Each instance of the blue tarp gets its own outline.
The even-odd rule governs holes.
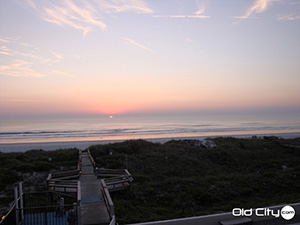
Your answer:
[[[87,204],[92,203],[103,202],[103,201],[100,196],[93,196],[91,197],[82,197],[81,200],[81,204]]]
[[[31,214],[24,215],[24,219],[21,224],[22,225],[68,225],[67,218],[68,214],[67,212],[60,216],[59,216],[54,212],[50,212],[52,213]]]

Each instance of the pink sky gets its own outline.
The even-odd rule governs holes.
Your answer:
[[[147,112],[172,112],[220,110],[242,110],[288,108],[300,108],[300,49],[299,40],[300,4],[293,0],[285,1],[256,0],[238,1],[234,0],[222,1],[177,1],[169,0],[163,1],[131,0],[119,1],[92,0],[84,3],[76,0],[48,1],[44,0],[10,1],[0,1],[0,115],[21,114],[113,114]]]

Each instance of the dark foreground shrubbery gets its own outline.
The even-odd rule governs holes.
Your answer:
[[[51,151],[33,150],[22,153],[0,153],[1,170],[0,171],[0,191],[8,185],[13,183],[19,180],[20,178],[17,173],[49,172],[51,169],[55,169],[59,170],[61,166],[71,166],[76,167],[78,162],[78,149],[66,149],[64,150]]]
[[[77,168],[79,149],[66,149],[64,150],[51,151],[33,150],[22,153],[0,153],[0,190],[1,194],[0,199],[0,217],[2,217],[6,211],[4,210],[13,199],[13,188],[8,187],[18,181],[23,181],[24,187],[33,186],[43,185],[46,179],[48,173],[52,171],[67,170],[73,168]]]
[[[156,144],[141,140],[90,147],[91,153],[96,161],[98,167],[115,168],[125,168],[127,159],[127,165],[135,180],[132,185],[131,190],[113,193],[112,195],[115,206],[117,218],[120,224],[167,219],[231,211],[235,207],[247,208],[268,206],[278,204],[300,202],[300,149],[294,146],[300,146],[300,139],[283,140],[274,138],[255,139],[217,138],[211,140],[217,144],[217,148],[206,148],[198,141],[171,141],[164,144]]]

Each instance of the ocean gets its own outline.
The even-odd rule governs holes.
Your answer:
[[[0,151],[7,152],[17,150],[23,151],[27,148],[40,146],[45,147],[45,143],[65,143],[64,147],[81,147],[80,143],[87,143],[82,147],[87,147],[89,142],[108,142],[132,139],[164,140],[180,138],[198,138],[219,136],[276,135],[286,137],[295,137],[300,136],[300,116],[296,114],[279,115],[263,114],[258,115],[254,114],[247,115],[241,114],[228,113],[226,114],[205,114],[167,115],[115,115],[111,118],[109,115],[42,117],[29,118],[29,117],[5,119],[1,118],[0,123]],[[59,148],[59,144],[54,145]]]

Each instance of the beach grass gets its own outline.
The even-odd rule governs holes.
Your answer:
[[[90,151],[98,167],[117,169],[128,168],[134,179],[130,189],[111,194],[114,202],[118,223],[122,224],[178,218],[211,214],[223,212],[230,212],[234,207],[252,208],[300,202],[300,138],[286,139],[275,137],[264,137],[258,138],[254,136],[253,138],[218,137],[209,139],[217,147],[208,147],[200,140],[170,140],[165,143],[156,143],[143,140],[132,140],[116,143],[90,146]],[[63,149],[54,151],[33,150],[21,153],[0,153],[0,160],[2,168],[0,172],[0,187],[2,208],[6,206],[11,202],[13,197],[12,185],[19,181],[23,181],[26,187],[33,186],[37,188],[43,186],[48,173],[55,171],[76,168],[78,160],[78,149]]]
[[[98,167],[113,168],[123,168],[127,165],[134,179],[130,190],[121,192],[112,193],[118,222],[122,224],[196,216],[224,212],[230,212],[234,207],[252,208],[291,203],[300,202],[300,148],[300,139],[281,139],[274,137],[254,138],[245,139],[235,138],[218,138],[210,139],[218,146],[213,148],[206,147],[196,140],[190,140],[170,141],[164,144],[154,143],[141,140],[131,141],[106,145],[101,145],[90,147],[90,151],[96,162]]]

